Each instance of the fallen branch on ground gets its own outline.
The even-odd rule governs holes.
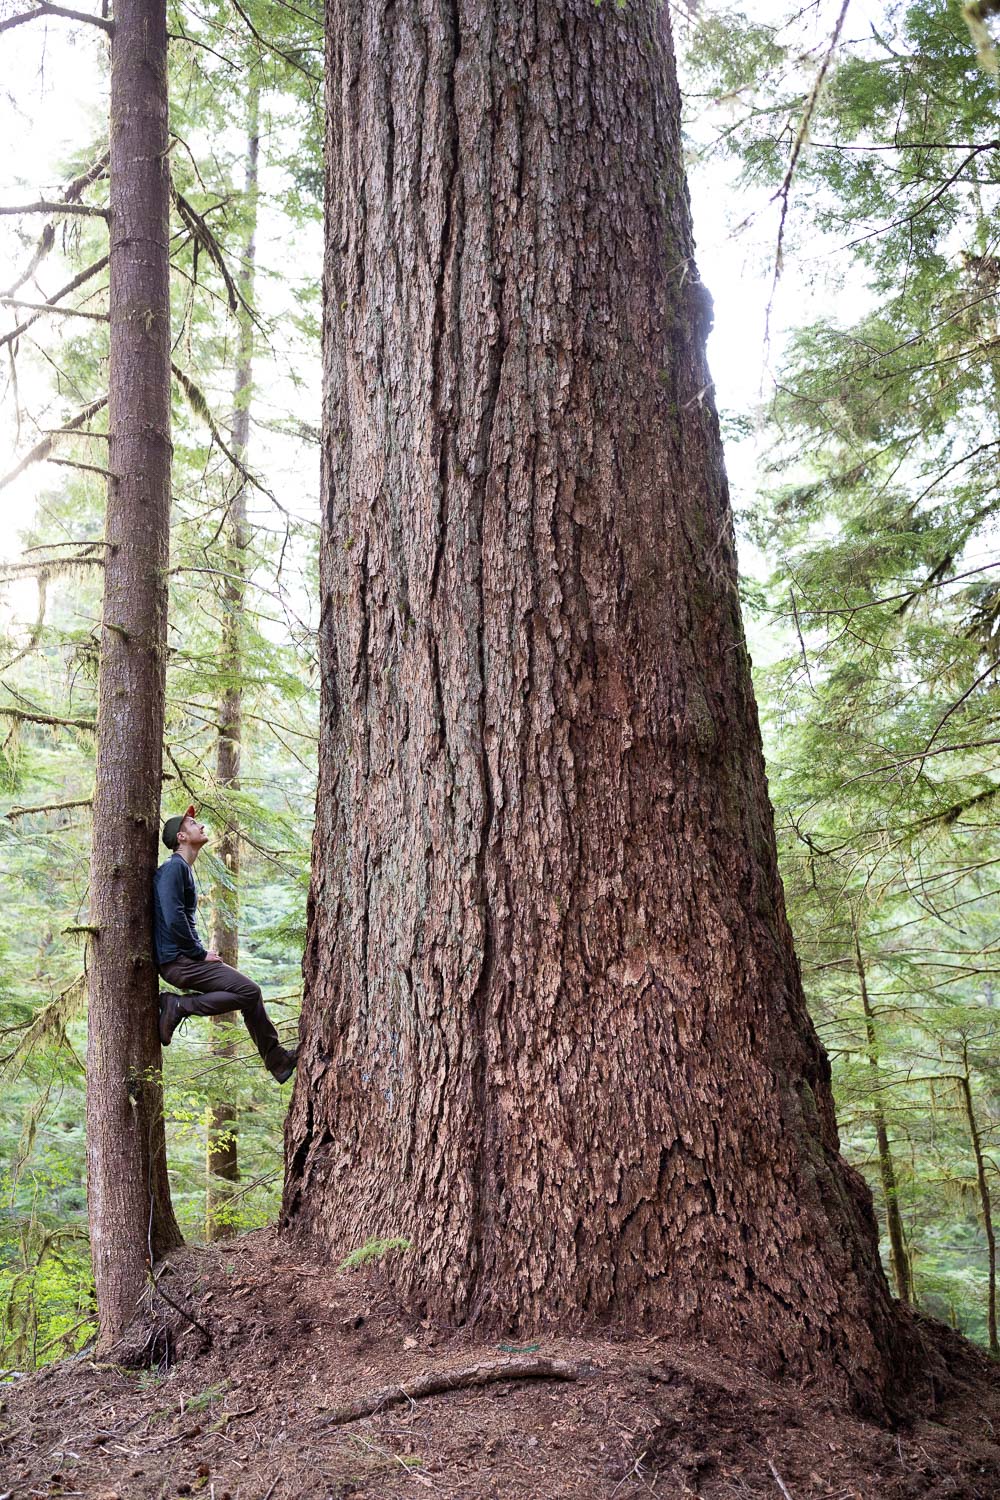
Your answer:
[[[413,1401],[420,1398],[507,1380],[551,1379],[569,1381],[579,1379],[586,1371],[586,1365],[548,1357],[534,1357],[492,1361],[450,1370],[425,1372],[402,1385],[390,1386],[333,1409],[313,1425],[318,1428],[344,1424],[376,1413],[389,1406]]]

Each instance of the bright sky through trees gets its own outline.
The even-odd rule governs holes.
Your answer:
[[[709,341],[710,364],[722,412],[748,416],[769,392],[769,372],[777,361],[787,328],[799,320],[807,298],[814,312],[824,294],[811,280],[821,266],[789,262],[775,290],[772,281],[778,210],[765,194],[751,195],[734,184],[735,170],[717,161],[692,165],[690,179],[699,269],[715,301],[715,326]],[[12,202],[59,184],[58,163],[89,134],[96,138],[101,128],[106,86],[101,64],[104,40],[87,29],[56,19],[13,30],[3,37],[5,87],[0,98],[0,139],[18,143],[0,159],[0,202]],[[17,555],[19,531],[31,520],[37,496],[51,476],[42,465],[31,468],[5,492],[0,525],[0,559]],[[738,444],[729,437],[727,455],[736,506],[753,484],[756,447],[752,439]],[[6,285],[23,259],[24,245],[7,219],[0,240],[0,282]],[[687,106],[688,126],[693,142],[706,142],[721,121],[702,117],[702,101],[691,96]],[[7,399],[0,407],[0,452],[11,452],[14,440],[14,404]],[[821,59],[834,12],[823,5],[813,25],[813,45]],[[273,480],[278,478],[271,464],[285,465],[293,486],[301,485],[301,467],[292,456],[271,452],[265,461]],[[19,615],[32,610],[35,590],[26,585],[7,592],[7,606]],[[313,260],[282,268],[294,276],[320,276],[321,245],[317,226]],[[261,265],[282,265],[273,238],[269,245],[266,209],[262,218]],[[263,281],[258,292],[271,312],[282,295],[274,277]],[[881,8],[857,2],[850,12],[854,31],[867,29],[866,17]],[[282,494],[293,509],[315,507],[315,490],[310,495]],[[38,394],[21,376],[21,408],[29,413]],[[758,21],[785,11],[775,0],[754,9]],[[756,571],[750,547],[745,542],[740,550],[744,568]],[[53,256],[40,274],[44,284],[55,284]],[[42,220],[22,220],[27,237],[38,234]],[[686,25],[682,12],[675,21],[681,53]],[[769,347],[765,345],[766,312],[773,291]],[[59,332],[51,318],[42,325],[46,339]],[[860,289],[845,300],[852,314]],[[318,391],[310,394],[309,406],[318,411]]]

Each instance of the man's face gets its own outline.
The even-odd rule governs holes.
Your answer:
[[[178,833],[178,846],[185,842],[197,850],[203,847],[208,841],[208,836],[205,825],[192,816],[185,816]]]

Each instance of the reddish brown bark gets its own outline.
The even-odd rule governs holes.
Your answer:
[[[170,494],[170,426],[166,30],[163,0],[118,0],[112,46],[110,153],[110,282],[109,467],[116,479],[109,481],[91,870],[91,920],[96,931],[90,944],[87,1076],[88,1208],[102,1347],[115,1343],[130,1323],[146,1281],[149,1245],[155,1258],[182,1241],[172,1212],[166,1170],[156,997],[157,979],[151,948],[152,875],[156,868],[164,711]]]
[[[413,0],[329,0],[321,750],[302,1056],[288,1129],[284,1221],[317,1231],[337,1254],[374,1236],[406,1235],[413,1248],[388,1263],[398,1292],[437,1318],[483,1321],[518,1333],[600,1317],[743,1344],[771,1367],[810,1371],[877,1411],[889,1391],[895,1323],[867,1187],[839,1156],[827,1061],[806,1013],[781,892],[757,720],[739,612],[731,516],[704,342],[711,308],[694,263],[667,10],[651,3],[530,7],[494,0],[430,7]]]

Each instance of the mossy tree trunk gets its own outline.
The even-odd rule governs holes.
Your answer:
[[[171,1207],[166,1167],[157,1013],[157,979],[151,944],[152,881],[157,855],[164,719],[171,464],[169,343],[167,38],[164,0],[118,0],[112,44],[110,135],[110,328],[108,493],[91,872],[91,938],[88,957],[87,1146],[89,1220],[102,1349],[117,1343],[132,1321],[147,1279],[147,1262],[182,1242]]]

